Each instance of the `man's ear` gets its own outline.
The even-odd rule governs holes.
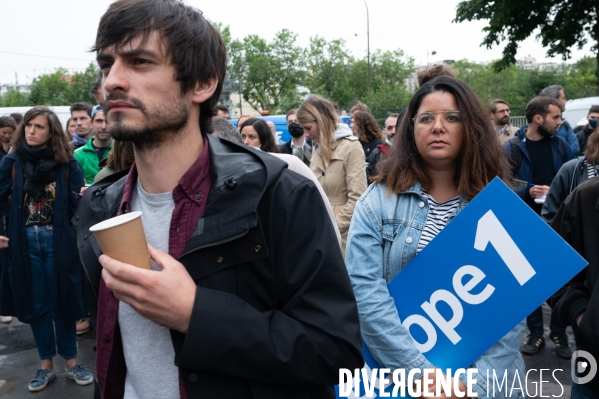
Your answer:
[[[200,104],[204,102],[210,98],[214,93],[217,87],[218,83],[218,78],[214,77],[204,81],[199,81],[195,84],[192,95],[192,101],[195,103]]]
[[[537,114],[538,115],[534,115],[533,120],[537,125],[541,125],[543,123],[543,119],[544,119],[541,115]]]

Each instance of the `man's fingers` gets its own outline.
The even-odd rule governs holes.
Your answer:
[[[102,277],[106,285],[114,294],[116,298],[129,304],[137,308],[148,300],[147,296],[145,296],[145,289],[138,284],[121,279],[111,273],[108,269],[104,268],[102,271]]]
[[[174,265],[180,263],[169,254],[154,247],[148,244],[148,247],[151,258],[163,269],[167,269],[174,266]]]
[[[113,276],[117,279],[131,283],[139,283],[140,281],[144,281],[144,277],[142,276],[144,272],[152,272],[147,270],[131,265],[121,262],[112,258],[104,254],[100,256],[99,260],[104,269],[108,271]]]

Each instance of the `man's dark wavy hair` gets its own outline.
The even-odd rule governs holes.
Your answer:
[[[188,92],[198,81],[203,82],[215,77],[219,80],[214,95],[200,105],[200,130],[205,133],[212,132],[211,118],[214,114],[214,108],[218,102],[222,90],[226,67],[226,50],[222,37],[215,27],[203,17],[202,12],[177,0],[118,0],[110,5],[107,11],[102,17],[99,24],[95,43],[91,50],[97,52],[112,46],[119,48],[125,45],[135,38],[141,37],[140,47],[144,45],[155,30],[164,41],[167,54],[176,70],[176,80],[180,82],[182,95]]]

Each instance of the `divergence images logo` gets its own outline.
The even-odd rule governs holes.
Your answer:
[[[591,381],[597,373],[598,368],[596,359],[588,352],[583,350],[579,350],[574,352],[571,358],[571,376],[574,383],[579,384],[585,384]]]

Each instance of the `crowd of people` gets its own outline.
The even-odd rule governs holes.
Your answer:
[[[599,104],[590,107],[587,125],[575,128],[561,118],[567,96],[558,84],[547,87],[526,105],[526,126],[511,126],[509,101],[499,98],[484,106],[447,65],[435,65],[418,71],[419,87],[404,110],[388,115],[381,128],[367,105],[359,102],[350,109],[351,124],[342,123],[338,105],[314,93],[285,115],[291,140],[278,144],[274,125],[258,117],[242,115],[233,126],[226,106],[218,103],[225,75],[226,53],[221,35],[198,11],[176,0],[116,0],[101,18],[94,46],[101,75],[89,90],[99,104],[74,103],[65,127],[48,107],[36,106],[21,115],[0,117],[0,262],[0,322],[11,323],[13,316],[30,325],[41,363],[27,387],[33,392],[45,389],[57,374],[53,358],[63,357],[67,377],[79,385],[96,384],[96,398],[333,398],[340,368],[357,369],[363,367],[362,339],[382,368],[412,370],[436,367],[416,346],[386,287],[492,179],[499,177],[589,262],[589,266],[547,301],[552,309],[549,335],[558,356],[569,360],[572,354],[565,328],[573,327],[578,348],[599,357],[597,313],[599,254],[594,243],[599,235],[598,199],[599,195]],[[153,271],[138,269],[103,254],[88,229],[94,224],[131,211],[141,211]],[[546,344],[541,306],[467,367],[525,376],[523,354],[534,355]],[[96,335],[96,376],[77,361],[77,335],[92,329]],[[599,377],[589,384],[572,384],[572,399],[599,396]],[[473,387],[479,398],[488,395],[483,382]],[[466,375],[455,385],[466,391]]]

